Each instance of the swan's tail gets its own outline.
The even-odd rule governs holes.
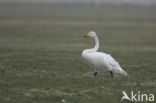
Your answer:
[[[120,70],[120,74],[127,76],[128,75],[126,71],[122,70],[121,72]]]
[[[115,69],[114,68],[114,72],[120,74],[127,76],[128,75],[126,71],[125,71],[120,67],[119,67]]]

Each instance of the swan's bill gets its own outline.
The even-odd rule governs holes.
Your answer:
[[[87,38],[91,36],[91,35],[89,32],[88,34],[83,37]]]

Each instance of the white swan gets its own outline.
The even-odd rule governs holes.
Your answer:
[[[86,49],[82,52],[82,56],[85,61],[87,61],[87,63],[91,65],[94,69],[95,70],[94,75],[97,75],[98,72],[107,73],[105,72],[110,72],[111,76],[112,77],[113,77],[113,73],[123,74],[123,75],[127,76],[127,74],[120,66],[116,60],[115,62],[115,59],[109,54],[104,53],[100,52],[97,52],[99,48],[99,41],[97,36],[95,32],[92,31],[88,33],[85,37],[87,38],[92,37],[95,41],[95,47],[90,49]]]

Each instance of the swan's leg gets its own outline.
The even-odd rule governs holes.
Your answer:
[[[114,77],[113,72],[111,71],[109,71],[112,78]]]
[[[97,71],[95,71],[94,74],[95,77],[97,75]]]
[[[94,72],[94,76],[96,76],[98,72],[97,71],[95,68]]]

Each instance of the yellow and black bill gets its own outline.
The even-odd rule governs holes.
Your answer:
[[[88,34],[83,37],[87,38],[90,37],[90,33],[88,33]]]

